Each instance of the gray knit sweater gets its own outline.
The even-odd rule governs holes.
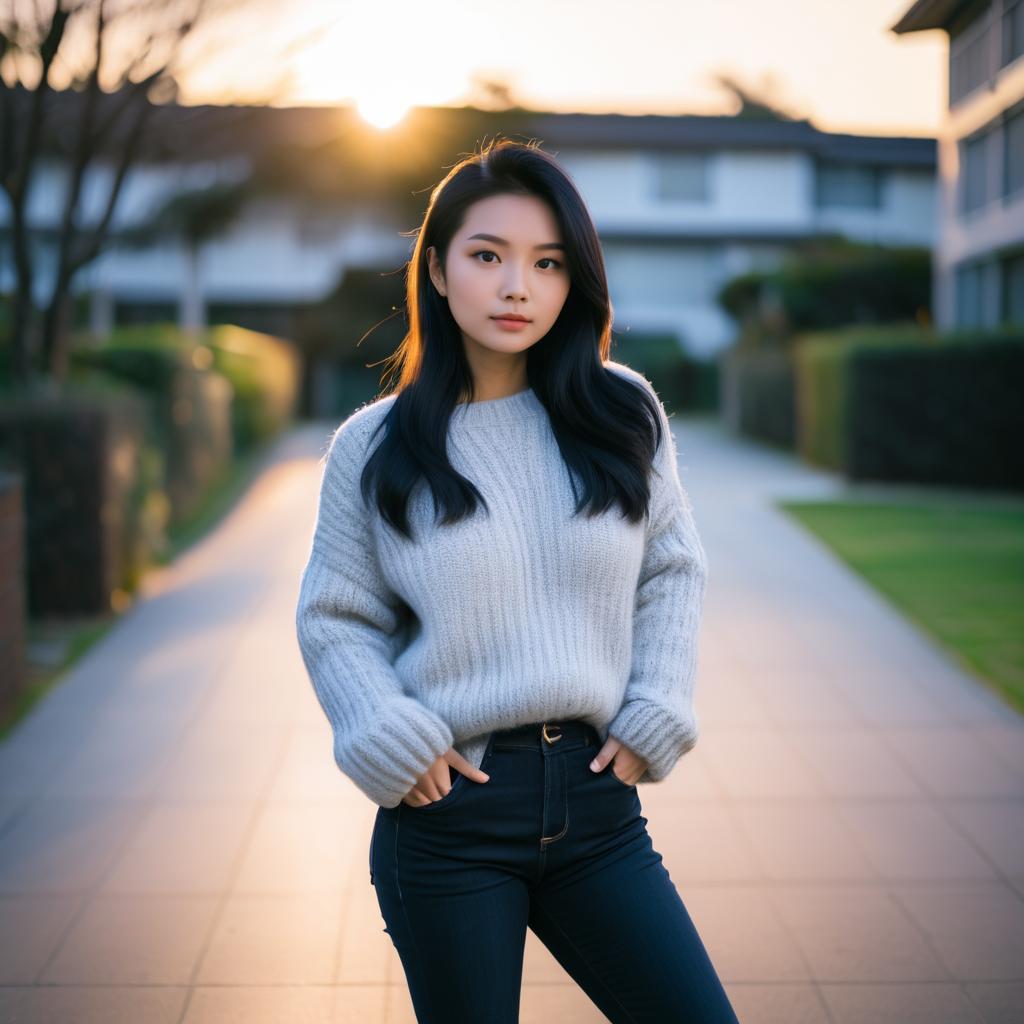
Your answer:
[[[581,718],[595,726],[603,743],[610,733],[650,763],[640,783],[661,781],[696,740],[698,728],[693,706],[698,634],[707,582],[707,560],[678,471],[676,447],[663,405],[658,402],[664,433],[655,457],[650,515],[636,525],[623,518],[618,504],[599,517],[571,516],[576,500],[543,403],[531,388],[505,398],[457,405],[449,425],[448,454],[453,466],[478,486],[490,506],[451,526],[436,525],[430,489],[420,480],[410,498],[409,515],[416,544],[401,536],[362,503],[358,482],[364,462],[384,432],[371,436],[397,396],[390,395],[359,408],[334,431],[327,450],[311,547],[301,579],[296,616],[298,643],[316,694],[333,730],[335,763],[374,803],[394,808],[430,765],[452,745],[479,768],[491,731],[529,722]],[[603,365],[657,394],[647,379],[626,365],[611,360]]]

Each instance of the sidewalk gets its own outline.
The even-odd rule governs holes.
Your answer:
[[[292,432],[232,517],[173,567],[148,579],[145,599],[71,672],[0,749],[0,1020],[23,1022],[344,1022],[414,1022],[398,957],[384,931],[365,860],[375,807],[333,766],[329,730],[303,669],[294,636],[294,605],[315,511],[318,459],[333,424],[323,423]],[[652,834],[745,1024],[884,1024],[1021,1021],[1024,1010],[1024,720],[956,668],[816,540],[770,506],[775,497],[828,496],[835,484],[789,456],[733,439],[712,422],[675,420],[681,464],[711,564],[697,697],[702,739],[665,783],[639,789]],[[596,1024],[604,1019],[530,932],[527,943],[521,1021]]]

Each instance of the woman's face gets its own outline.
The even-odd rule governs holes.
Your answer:
[[[427,249],[431,279],[441,294],[446,296],[454,319],[460,327],[471,366],[475,357],[491,353],[512,354],[524,352],[548,333],[561,311],[570,289],[563,242],[555,217],[546,203],[534,196],[504,194],[481,200],[470,206],[463,225],[452,239],[442,273],[434,246]],[[510,312],[527,318],[527,322],[513,327],[497,318]]]

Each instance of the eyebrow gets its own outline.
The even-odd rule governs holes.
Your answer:
[[[509,245],[508,241],[497,236],[485,233],[479,233],[469,237],[469,240],[480,239],[503,245]],[[567,247],[560,243],[545,243],[535,246],[535,249],[556,249],[565,252]]]

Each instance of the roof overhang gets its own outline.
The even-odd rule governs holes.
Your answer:
[[[968,4],[968,0],[917,0],[889,30],[899,34],[934,29],[943,29],[947,27],[955,15]]]

